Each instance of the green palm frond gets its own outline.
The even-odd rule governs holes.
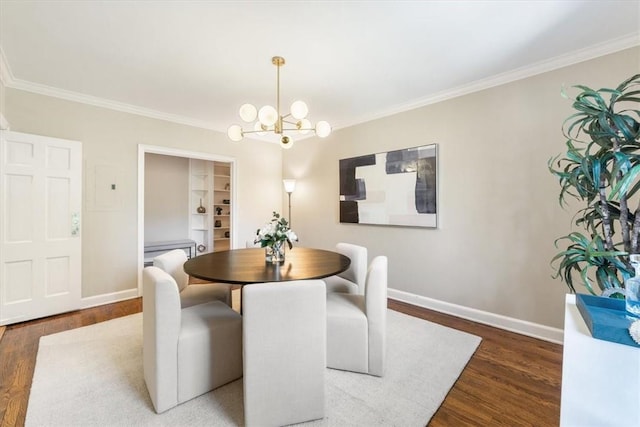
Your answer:
[[[575,112],[562,123],[562,132],[566,139],[566,152],[549,160],[547,165],[550,172],[557,178],[560,185],[559,202],[561,206],[567,206],[567,198],[571,197],[585,202],[586,206],[577,212],[573,220],[575,225],[585,230],[586,234],[573,232],[556,240],[555,245],[560,250],[550,263],[557,268],[553,278],[561,278],[574,293],[576,280],[586,287],[588,291],[596,295],[605,290],[623,288],[625,280],[634,274],[629,262],[629,253],[640,253],[640,222],[636,225],[637,207],[631,208],[628,201],[640,192],[640,73],[627,79],[614,89],[604,88],[596,90],[582,84],[572,87],[579,92],[572,98],[564,87],[560,95],[571,100]]]

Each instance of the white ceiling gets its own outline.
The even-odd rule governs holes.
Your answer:
[[[329,1],[0,1],[0,46],[3,60],[1,74],[4,85],[226,132],[228,125],[239,121],[237,107],[248,101],[258,106],[275,103],[276,69],[270,62],[273,55],[284,56],[287,63],[281,71],[282,106],[301,98],[309,104],[311,121],[327,120],[336,128],[344,127],[640,44],[640,1]]]

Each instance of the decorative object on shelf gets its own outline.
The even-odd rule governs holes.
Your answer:
[[[223,204],[230,204],[230,200],[228,199],[223,199]]]
[[[228,238],[230,237],[230,233],[229,231],[225,231],[224,236],[226,237],[224,238]]]
[[[640,320],[637,320],[633,322],[629,328],[629,333],[632,339],[639,345],[640,345]]]
[[[551,260],[552,266],[558,262],[554,277],[564,281],[571,291],[575,292],[574,279],[578,279],[592,295],[600,294],[622,299],[625,293],[623,284],[634,274],[628,255],[640,253],[640,210],[634,201],[640,188],[640,159],[637,154],[640,144],[640,125],[638,115],[640,100],[637,96],[640,73],[623,82],[614,90],[607,88],[596,90],[583,86],[575,86],[579,91],[573,100],[574,113],[563,122],[563,133],[566,139],[566,152],[548,161],[549,171],[558,178],[561,189],[559,199],[561,206],[565,206],[569,196],[574,197],[585,204],[574,217],[574,224],[584,231],[574,231],[555,240],[556,248],[562,241],[566,242],[566,247]],[[571,99],[564,89],[561,94],[566,98]]]
[[[289,225],[290,227],[292,222],[291,211],[291,195],[295,189],[296,181],[295,179],[284,179],[283,182],[283,186],[284,184],[285,191],[288,195],[288,211]]]
[[[222,209],[221,207],[217,207],[215,208],[216,212],[216,215],[222,215]]]
[[[640,317],[640,254],[632,254],[630,257],[630,261],[635,270],[635,276],[626,280],[625,283],[625,304],[627,313],[636,317]]]
[[[213,225],[217,228],[220,228],[222,225],[221,220],[215,220],[215,224]]]
[[[224,189],[225,190],[227,191],[230,190],[230,184],[228,183],[226,183]]]
[[[306,117],[308,113],[308,106],[302,101],[297,101],[293,102],[290,108],[290,113],[283,116],[280,109],[280,69],[285,63],[285,58],[278,56],[274,56],[271,61],[277,68],[276,107],[265,105],[258,111],[254,105],[250,104],[243,104],[239,110],[239,115],[244,122],[250,123],[255,122],[252,130],[243,130],[241,126],[236,124],[230,126],[227,133],[229,138],[235,142],[242,140],[245,134],[255,133],[258,135],[264,135],[269,132],[279,135],[281,147],[288,149],[293,145],[293,139],[284,132],[297,132],[301,134],[306,134],[310,131],[314,131],[317,136],[323,138],[328,136],[331,132],[331,127],[327,121],[318,121],[314,127]],[[294,121],[285,120],[291,117]],[[286,127],[286,125],[291,125],[291,127]]]
[[[284,261],[285,257],[285,249],[284,244],[286,242],[290,250],[293,246],[292,242],[298,240],[297,235],[290,229],[288,221],[278,213],[274,211],[272,220],[266,224],[261,228],[257,230],[257,235],[254,241],[255,244],[260,243],[261,247],[265,248],[265,257],[267,262],[278,263]]]
[[[203,244],[199,244],[197,247],[197,251],[200,252],[204,252],[206,250],[206,246]]]
[[[206,209],[202,204],[202,199],[200,199],[200,204],[197,208],[197,212],[200,213],[206,213]]]

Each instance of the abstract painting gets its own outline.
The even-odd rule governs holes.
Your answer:
[[[339,160],[340,202],[340,222],[348,223],[428,227],[437,227],[437,144],[426,145],[381,153],[371,154]]]

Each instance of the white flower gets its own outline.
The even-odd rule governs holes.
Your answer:
[[[272,246],[278,242],[283,243],[286,241],[291,248],[292,244],[291,241],[297,241],[298,239],[297,235],[289,227],[288,221],[283,217],[280,216],[277,212],[273,212],[273,216],[272,220],[261,228],[257,230],[254,243],[260,243],[262,247]]]

